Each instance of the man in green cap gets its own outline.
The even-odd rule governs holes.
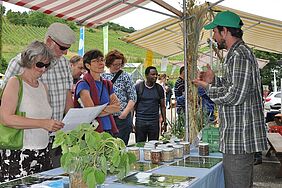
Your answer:
[[[203,27],[208,30],[213,29],[213,38],[217,43],[218,49],[225,49],[228,51],[224,63],[224,72],[221,78],[216,76],[209,65],[207,65],[207,71],[199,72],[198,77],[192,82],[197,86],[201,86],[205,88],[208,95],[214,103],[218,105],[220,129],[220,150],[223,154],[223,163],[225,183],[225,188],[243,188],[252,187],[253,183],[253,173],[254,153],[267,149],[267,143],[261,91],[261,82],[258,64],[252,51],[242,40],[243,32],[241,29],[243,22],[237,14],[229,11],[225,11],[217,14],[212,22]]]

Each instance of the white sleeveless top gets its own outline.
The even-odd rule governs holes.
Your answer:
[[[25,112],[26,112],[26,117],[38,119],[51,119],[52,114],[52,110],[50,105],[48,101],[47,94],[44,86],[42,82],[40,80],[39,83],[39,87],[35,88],[29,85],[25,82],[23,80],[23,90],[22,101],[20,107],[20,111]],[[24,129],[23,149],[42,149],[46,148],[49,142],[49,133],[45,129],[39,128],[35,128],[37,129]]]

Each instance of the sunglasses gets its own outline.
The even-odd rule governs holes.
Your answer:
[[[66,47],[61,45],[54,40],[50,37],[52,40],[54,42],[58,45],[60,50],[63,51],[67,50],[71,47]]]
[[[42,62],[38,62],[35,64],[37,68],[41,68],[45,67],[47,69],[50,65],[51,63],[46,64]]]

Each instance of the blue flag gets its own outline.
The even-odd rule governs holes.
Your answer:
[[[85,34],[84,36],[85,27],[84,26],[80,28],[80,34],[79,45],[78,54],[79,56],[83,56],[84,54],[84,38]]]

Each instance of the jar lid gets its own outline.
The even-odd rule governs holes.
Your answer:
[[[151,152],[161,152],[163,150],[157,149],[152,149]]]
[[[199,143],[199,146],[208,146],[210,144],[208,143]]]
[[[144,151],[150,151],[154,148],[145,147],[147,148],[143,148]]]
[[[174,145],[173,147],[178,149],[183,148],[183,145]]]
[[[139,147],[129,147],[128,150],[132,151],[139,150]]]
[[[167,142],[166,147],[173,147],[173,144],[172,143],[168,143]]]
[[[173,148],[166,148],[162,149],[164,152],[172,152],[173,150]]]
[[[190,142],[180,142],[180,144],[185,145],[190,145]]]

